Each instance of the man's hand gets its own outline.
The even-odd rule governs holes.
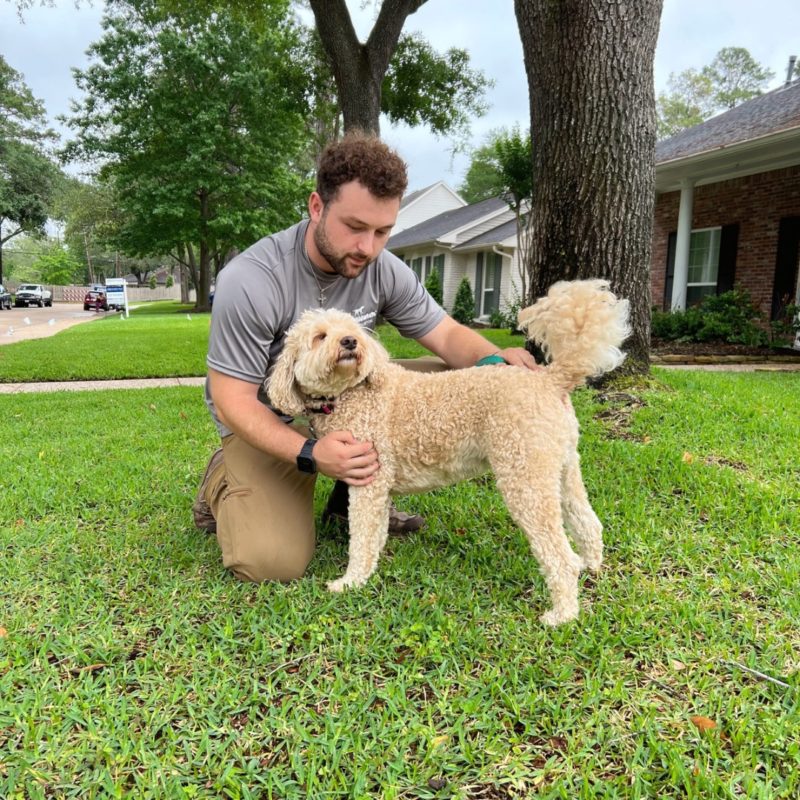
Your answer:
[[[372,482],[379,467],[378,455],[371,442],[358,441],[349,431],[334,431],[319,439],[313,450],[313,456],[319,472],[353,486],[364,486]]]
[[[524,367],[533,371],[538,371],[543,369],[542,365],[537,364],[533,356],[526,349],[518,347],[512,347],[496,352],[501,357],[510,365]]]

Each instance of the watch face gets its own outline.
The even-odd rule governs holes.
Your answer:
[[[317,440],[307,439],[296,459],[298,470],[302,472],[312,474],[316,473],[316,464],[313,458],[312,452]]]
[[[316,472],[316,467],[313,457],[299,456],[297,458],[297,466],[300,471],[312,474]]]

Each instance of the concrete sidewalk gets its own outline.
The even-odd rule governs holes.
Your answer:
[[[205,377],[184,377],[180,378],[125,379],[102,381],[40,382],[36,383],[0,383],[0,394],[41,393],[69,391],[89,391],[102,390],[168,388],[180,386],[202,386],[205,382]]]
[[[0,395],[31,393],[42,393],[68,391],[90,391],[124,389],[138,389],[167,388],[183,386],[204,386],[205,377],[181,377],[177,378],[130,379],[99,381],[44,382],[32,383],[0,383]],[[800,372],[800,361],[750,361],[739,363],[726,360],[722,363],[653,363],[652,366],[666,369],[739,372]]]

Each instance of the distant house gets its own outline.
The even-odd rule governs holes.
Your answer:
[[[795,80],[659,143],[656,149],[656,198],[652,252],[651,289],[654,304],[664,309],[687,307],[709,293],[720,293],[737,285],[747,290],[760,308],[773,319],[781,315],[787,303],[798,299],[798,265],[800,261],[800,80]]]
[[[393,229],[395,235],[408,228],[412,227],[441,213],[466,206],[467,204],[455,191],[441,180],[429,186],[406,195],[402,200],[399,214]]]
[[[518,275],[515,218],[507,203],[499,198],[492,198],[473,204],[464,204],[423,220],[394,234],[388,242],[388,249],[407,263],[424,283],[433,269],[438,270],[442,281],[444,306],[451,311],[459,284],[465,276],[469,278],[476,300],[475,319],[487,320],[492,313],[507,306],[515,295],[514,284]]]

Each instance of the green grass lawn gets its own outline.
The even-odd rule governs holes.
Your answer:
[[[175,302],[165,301],[144,304],[134,309],[128,319],[116,314],[70,328],[52,337],[24,341],[0,347],[0,382],[11,383],[22,382],[201,376],[206,374],[206,357],[210,319],[210,314],[194,314],[189,307]],[[381,325],[378,336],[397,358],[409,358],[428,353],[416,342],[403,339],[391,325]],[[524,343],[521,336],[511,336],[504,330],[481,331],[500,348]]]
[[[215,436],[198,388],[0,397],[0,582],[0,798],[465,798],[487,800],[518,798],[797,798],[800,794],[800,559],[800,464],[797,457],[800,375],[659,372],[649,388],[624,389],[645,404],[633,408],[630,396],[579,391],[574,398],[583,425],[582,461],[590,497],[606,528],[606,568],[598,577],[582,579],[580,620],[552,631],[536,621],[548,600],[535,564],[489,478],[399,501],[402,508],[425,514],[429,528],[405,540],[391,539],[375,577],[361,590],[330,596],[324,582],[343,572],[346,542],[324,531],[307,577],[290,585],[243,585],[222,571],[215,539],[193,530],[189,507]],[[127,325],[113,320],[86,329]],[[328,486],[319,485],[318,511]]]

